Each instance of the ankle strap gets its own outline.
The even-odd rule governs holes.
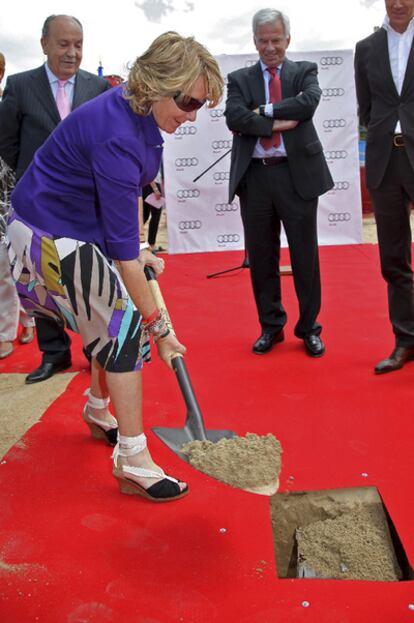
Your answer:
[[[84,393],[83,395],[87,396],[88,400],[87,404],[93,409],[101,409],[105,408],[109,405],[110,401],[110,397],[104,398],[100,398],[93,395],[90,388],[87,388]]]
[[[144,450],[147,446],[147,439],[145,434],[141,433],[140,435],[132,437],[122,435],[118,434],[119,455],[125,457],[131,456],[136,454]]]

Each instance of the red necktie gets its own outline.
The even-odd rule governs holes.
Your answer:
[[[267,68],[270,74],[269,85],[269,103],[276,103],[281,101],[281,84],[277,69],[275,68]],[[268,150],[272,147],[278,147],[281,142],[281,136],[280,132],[273,132],[271,137],[264,137],[259,140],[264,149]]]

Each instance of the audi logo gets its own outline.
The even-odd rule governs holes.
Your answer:
[[[344,95],[346,91],[342,88],[326,88],[322,90],[322,93],[323,97],[340,97]]]
[[[348,181],[337,181],[339,182],[335,182],[334,187],[332,190],[338,191],[347,190],[349,189],[350,185]]]
[[[323,66],[337,66],[342,65],[344,59],[340,56],[325,56],[320,58],[320,64]]]
[[[218,235],[216,239],[218,244],[229,243],[236,243],[240,241],[240,236],[237,234],[220,234],[222,235]]]
[[[176,194],[178,199],[198,198],[200,195],[200,191],[197,189],[179,189]]]
[[[348,154],[346,150],[335,150],[333,151],[327,151],[325,152],[325,156],[327,160],[344,159],[346,159]]]
[[[230,212],[237,211],[239,206],[235,203],[219,203],[215,205],[215,209],[217,213]]]
[[[343,213],[329,213],[328,215],[328,219],[329,223],[345,222],[349,222],[351,219],[351,215],[348,211]]]
[[[224,149],[228,149],[231,147],[232,141],[230,140],[217,140],[212,142],[212,146],[213,150]]]
[[[201,229],[203,223],[199,220],[186,220],[184,221],[180,221],[178,226],[180,230],[180,231],[197,230]]]
[[[184,125],[179,127],[178,127],[174,133],[176,136],[180,136],[195,135],[197,132],[197,127],[192,125]]]
[[[346,126],[346,122],[345,119],[325,119],[323,122],[323,127],[327,129],[330,128],[342,128]]]
[[[223,172],[218,172],[214,173],[213,178],[216,181],[224,181],[229,180],[229,172],[227,172],[221,171]]]
[[[214,108],[216,109],[211,109],[209,112],[211,118],[221,118],[224,114],[224,109],[222,108]]]
[[[182,167],[186,167],[197,166],[199,162],[197,158],[195,157],[188,157],[186,158],[177,158],[175,161],[175,166],[180,168]]]

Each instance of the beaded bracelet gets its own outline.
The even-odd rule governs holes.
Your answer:
[[[168,329],[166,322],[161,311],[157,309],[146,319],[142,321],[143,327],[147,334],[153,335],[154,337],[158,337],[165,333]]]

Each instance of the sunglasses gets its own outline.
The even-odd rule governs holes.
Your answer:
[[[184,94],[179,92],[172,98],[179,109],[185,112],[191,112],[199,109],[206,103],[206,99],[202,100],[197,99]]]

